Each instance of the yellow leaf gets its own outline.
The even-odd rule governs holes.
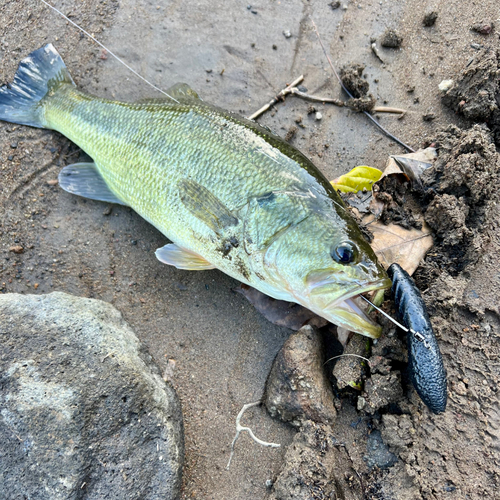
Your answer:
[[[342,192],[356,192],[364,190],[362,189],[370,190],[372,189],[372,185],[380,179],[383,173],[378,169],[367,166],[357,166],[347,173],[331,181],[332,186],[336,189]]]

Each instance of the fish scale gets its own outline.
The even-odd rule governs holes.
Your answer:
[[[299,303],[336,324],[372,337],[378,336],[381,330],[356,302],[358,294],[389,287],[391,282],[334,188],[307,157],[282,139],[255,123],[204,102],[184,83],[167,90],[174,99],[154,99],[131,103],[112,101],[88,95],[77,89],[57,51],[50,44],[34,52],[22,61],[11,88],[0,88],[0,119],[59,131],[86,151],[95,162],[68,166],[60,173],[60,185],[69,192],[97,200],[112,201],[130,206],[172,241],[156,252],[159,260],[182,269],[218,269],[275,298]]]

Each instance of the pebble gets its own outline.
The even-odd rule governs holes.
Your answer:
[[[283,34],[285,37],[286,38],[290,38],[292,35],[290,31],[291,30],[285,30],[284,29]]]
[[[455,80],[449,79],[442,81],[441,82],[438,87],[441,92],[447,92],[453,85]]]
[[[316,112],[315,117],[315,119],[319,121],[320,120],[322,119],[322,113],[318,112]]]
[[[489,35],[493,30],[494,26],[492,22],[488,22],[482,21],[484,22],[477,23],[471,26],[471,30],[479,34],[484,35]]]
[[[339,8],[341,4],[342,3],[338,0],[334,1],[333,1],[329,4],[332,9],[335,10]]]

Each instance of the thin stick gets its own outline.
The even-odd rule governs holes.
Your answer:
[[[353,98],[352,94],[349,92],[343,83],[334,67],[321,39],[318,29],[311,16],[309,16],[319,42],[325,55],[334,74],[338,80],[342,88],[347,94],[351,98]],[[384,128],[375,118],[366,111],[362,112],[378,127],[390,138],[411,152],[415,151],[410,147],[401,141]]]
[[[407,111],[403,109],[399,108],[389,107],[380,106],[376,106],[371,110],[374,112],[384,113],[401,114],[406,114]]]
[[[315,102],[330,103],[336,105],[340,107],[346,106],[346,103],[344,101],[337,99],[310,95],[300,91],[296,88],[292,88],[289,93],[298,97]]]
[[[56,8],[44,0],[39,0],[44,4],[53,10],[74,26],[110,54],[134,74],[146,83],[159,92],[165,95],[177,103],[179,103],[177,100],[147,80],[127,64],[119,57],[106,47],[89,33],[77,24],[70,19],[60,11]]]
[[[248,408],[260,405],[262,401],[258,401],[253,403],[245,404],[239,413],[236,419],[236,434],[232,442],[230,455],[226,470],[229,470],[230,466],[234,453],[234,447],[237,440],[241,432],[246,431],[254,441],[261,445],[267,447],[278,448],[282,445],[279,444],[271,443],[263,441],[257,438],[249,427],[245,427],[240,424],[240,421],[243,415]]]
[[[262,114],[279,101],[283,97],[288,94],[292,92],[292,89],[298,85],[298,84],[304,80],[304,76],[302,75],[296,79],[284,89],[279,92],[270,102],[262,107],[257,111],[247,118],[253,120]]]

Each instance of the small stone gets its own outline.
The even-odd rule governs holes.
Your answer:
[[[336,420],[336,412],[333,402],[333,395],[330,383],[323,368],[323,348],[321,335],[310,326],[305,326],[289,337],[276,357],[267,381],[264,403],[272,417],[276,417],[299,428],[307,420],[331,425]],[[298,386],[299,390],[295,390]]]
[[[438,17],[438,13],[435,11],[430,11],[425,13],[423,20],[423,25],[427,27],[430,27],[434,25]]]
[[[423,118],[423,121],[429,122],[434,120],[436,117],[435,113],[430,112],[425,114],[424,114],[422,118]]]
[[[452,79],[448,79],[440,82],[440,83],[438,86],[439,90],[444,93],[445,92],[447,92],[454,84],[454,80]]]
[[[285,37],[286,38],[290,38],[292,35],[290,31],[291,30],[285,30],[284,29],[283,34]]]
[[[359,411],[363,410],[366,405],[366,400],[364,397],[360,396],[359,395],[357,402],[357,410]]]
[[[467,390],[465,385],[463,382],[459,381],[458,383],[454,384],[453,389],[454,387],[454,392],[462,396],[464,396],[467,394]]]
[[[333,1],[329,4],[332,9],[334,10],[338,9],[341,5],[341,2],[338,0],[334,1]]]
[[[18,143],[16,142],[14,142],[10,144],[10,146],[12,149],[16,149],[18,147]]]
[[[392,29],[387,29],[382,36],[381,41],[381,46],[388,48],[398,48],[402,45],[403,37],[394,30]]]
[[[24,249],[22,246],[18,245],[17,245],[9,248],[9,251],[17,254],[21,254],[24,253]]]
[[[277,45],[273,44],[272,47],[273,50],[277,50],[278,46],[277,48]]]
[[[105,216],[109,216],[112,212],[112,205],[109,205],[104,209],[103,214]]]
[[[273,482],[271,479],[267,479],[265,483],[265,485],[267,489],[271,489],[272,488],[274,483]]]
[[[318,112],[316,112],[315,117],[315,119],[319,121],[320,120],[322,119],[322,113]]]
[[[482,35],[488,35],[492,32],[494,28],[494,24],[491,22],[482,21],[484,22],[477,23],[473,25],[472,25],[470,29],[475,32]]]

